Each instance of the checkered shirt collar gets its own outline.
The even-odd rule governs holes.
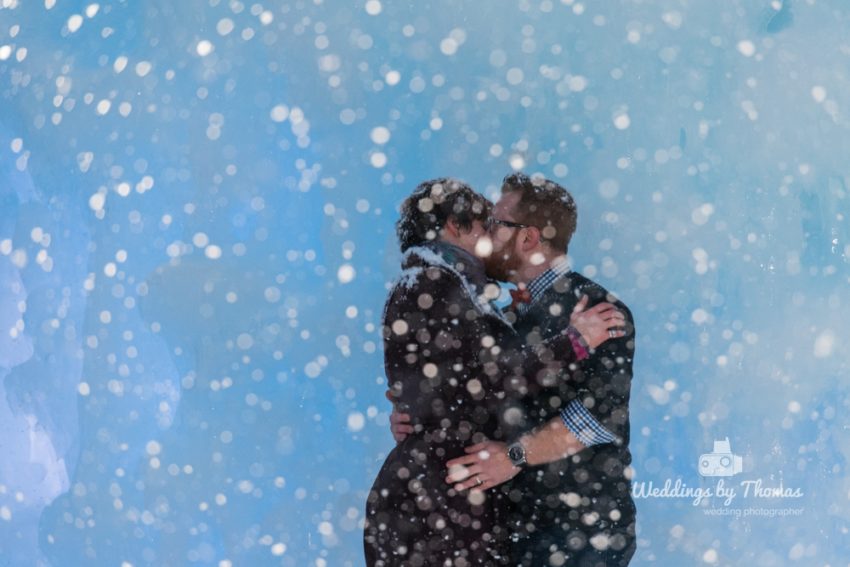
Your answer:
[[[569,264],[565,258],[554,265],[531,281],[527,287],[531,297],[530,305],[536,302],[551,286],[558,278],[570,272]]]

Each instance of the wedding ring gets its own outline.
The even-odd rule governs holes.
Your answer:
[[[617,333],[615,330],[611,329],[610,328],[608,332],[610,338],[615,338],[617,334]]]
[[[483,484],[483,481],[479,478],[481,477],[476,476],[476,480],[477,482],[476,486],[479,486]]]

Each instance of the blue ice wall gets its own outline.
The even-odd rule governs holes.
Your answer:
[[[634,565],[839,565],[850,556],[848,386],[850,211],[850,9],[842,3],[810,0],[581,2],[568,0],[357,2],[302,0],[290,2],[0,0],[0,565],[362,565],[360,536],[366,493],[390,446],[379,325],[386,284],[399,270],[393,228],[398,203],[425,177],[456,175],[493,197],[503,176],[513,169],[542,173],[568,186],[579,203],[579,230],[569,250],[574,267],[619,294],[636,314],[638,337],[631,415],[635,482],[662,486],[667,480],[706,490],[716,482],[698,475],[698,457],[727,436],[744,467],[737,480],[760,479],[766,486],[798,489],[802,496],[723,499],[638,497],[639,539]],[[711,515],[707,510],[800,509],[800,515]]]

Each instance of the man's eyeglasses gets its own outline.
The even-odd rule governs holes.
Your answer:
[[[528,228],[532,225],[525,224],[494,218],[490,218],[487,222],[485,228],[488,230],[492,229],[495,225],[499,225],[511,228]]]

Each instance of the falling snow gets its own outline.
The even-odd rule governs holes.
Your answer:
[[[556,180],[572,190],[579,209],[578,231],[568,250],[573,269],[615,291],[632,309],[638,331],[631,408],[633,480],[662,486],[668,478],[704,490],[716,484],[698,474],[698,458],[727,436],[744,466],[736,480],[761,479],[767,487],[800,487],[802,516],[727,515],[721,499],[638,498],[638,550],[632,565],[841,565],[850,557],[848,501],[848,319],[850,312],[850,202],[847,8],[838,3],[780,0],[740,3],[629,1],[614,4],[560,0],[459,3],[285,1],[75,2],[0,0],[0,463],[0,558],[11,565],[235,565],[362,566],[363,512],[369,487],[392,447],[382,352],[381,309],[393,280],[409,286],[425,275],[419,267],[402,272],[394,228],[399,203],[424,179],[455,175],[493,199],[503,176],[518,169]],[[482,313],[507,291],[467,288]],[[787,508],[775,498],[761,507]]]

